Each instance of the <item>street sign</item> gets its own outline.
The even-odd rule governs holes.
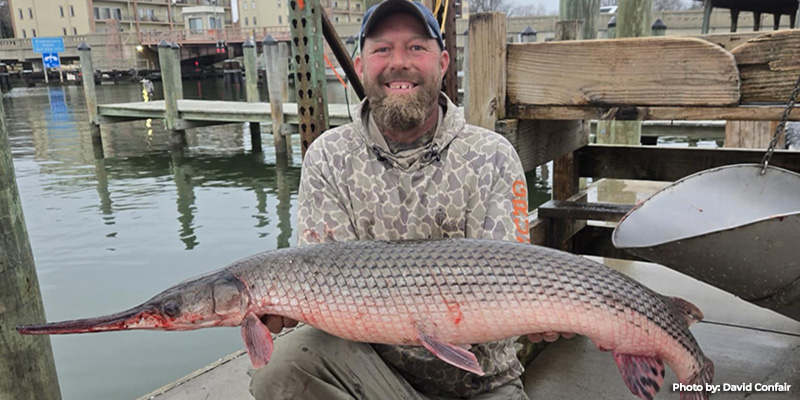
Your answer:
[[[59,53],[43,53],[42,55],[43,63],[45,68],[56,68],[60,67],[60,60],[58,54]]]
[[[59,53],[65,51],[64,46],[63,37],[41,37],[39,38],[32,38],[33,51],[37,53]]]

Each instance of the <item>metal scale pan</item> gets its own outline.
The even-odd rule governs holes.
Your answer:
[[[688,176],[661,190],[637,206],[622,219],[611,237],[614,245],[648,260],[664,265],[729,292],[753,303],[773,310],[800,321],[800,174],[776,167],[768,167],[762,176],[760,164],[738,164],[711,169]]]

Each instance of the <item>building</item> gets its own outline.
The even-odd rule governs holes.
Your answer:
[[[203,29],[215,29],[224,25],[231,25],[232,15],[231,0],[8,0],[16,38],[24,38],[50,36],[72,36],[93,33],[138,32],[150,32],[176,29],[180,30],[188,29],[183,16],[184,11],[200,8],[205,11],[207,8],[214,15],[206,21]]]
[[[238,8],[238,26],[242,28],[270,26],[281,26],[288,25],[289,5],[290,0],[237,0]],[[361,22],[365,9],[364,0],[321,0],[322,5],[328,13],[330,18],[333,23],[342,23]]]

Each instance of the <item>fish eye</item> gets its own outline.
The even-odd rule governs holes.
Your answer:
[[[178,316],[180,312],[180,308],[176,300],[169,300],[164,303],[163,308],[163,313],[170,317],[174,317]]]

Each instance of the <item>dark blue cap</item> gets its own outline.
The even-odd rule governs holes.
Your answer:
[[[402,0],[386,0],[369,8],[364,15],[359,34],[359,48],[363,50],[364,40],[368,33],[380,20],[389,15],[399,13],[407,13],[419,19],[427,29],[430,37],[436,39],[441,49],[445,49],[439,24],[431,11],[420,2],[416,1]]]

